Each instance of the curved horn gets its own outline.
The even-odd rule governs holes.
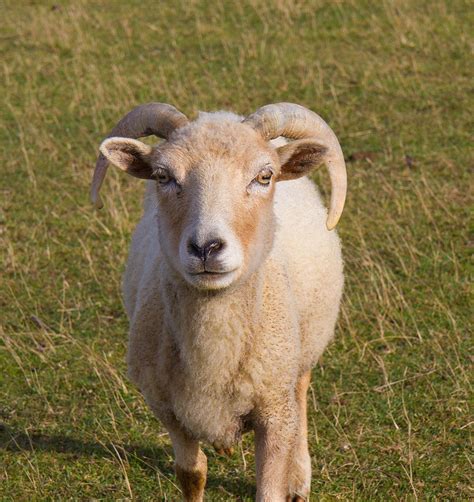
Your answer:
[[[148,103],[135,108],[123,117],[106,137],[123,137],[135,139],[146,136],[155,135],[161,138],[167,139],[175,129],[179,128],[187,124],[188,120],[186,116],[171,105],[162,103]],[[108,161],[103,154],[99,154],[96,163],[92,182],[90,195],[92,201],[97,208],[104,207],[99,194],[100,189],[108,168]]]
[[[329,231],[337,225],[343,210],[346,196],[347,184],[347,175],[343,153],[336,135],[324,120],[317,114],[299,105],[290,103],[278,103],[264,106],[246,118],[242,121],[249,125],[262,134],[265,139],[269,140],[281,136],[293,139],[298,139],[312,137],[322,141],[328,150],[325,160],[329,173],[332,185],[330,207],[326,225]]]

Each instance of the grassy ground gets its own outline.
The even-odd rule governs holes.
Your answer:
[[[186,113],[225,108],[245,114],[268,102],[291,101],[306,105],[324,116],[337,132],[349,162],[349,198],[339,229],[345,250],[347,286],[336,339],[313,374],[309,423],[314,479],[313,500],[466,500],[473,497],[470,458],[472,340],[470,331],[468,210],[472,197],[472,80],[472,3],[460,0],[332,1],[246,0],[242,2],[167,1],[75,2],[3,1],[0,40],[2,120],[0,129],[3,269],[1,286],[0,399],[0,500],[178,500],[169,441],[125,376],[124,358],[127,326],[121,303],[119,284],[131,231],[139,215],[142,184],[112,170],[104,188],[105,210],[94,214],[88,200],[88,187],[98,143],[117,119],[136,104],[153,100],[174,103]],[[232,459],[221,459],[209,450],[208,500],[251,500],[255,492],[252,438],[248,437]],[[314,177],[327,195],[327,176],[324,171]]]

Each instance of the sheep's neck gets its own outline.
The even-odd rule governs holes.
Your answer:
[[[259,321],[259,314],[262,297],[262,281],[259,273],[256,273],[243,284],[229,291],[216,294],[204,294],[182,285],[168,284],[170,300],[165,321],[175,342],[183,369],[193,376],[203,380],[202,384],[213,385],[219,384],[224,385],[233,378],[246,354],[246,351],[250,349],[255,328]]]

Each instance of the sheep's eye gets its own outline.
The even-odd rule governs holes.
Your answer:
[[[159,168],[154,172],[154,176],[157,181],[161,184],[165,184],[169,183],[172,179],[172,178],[167,170],[163,168]]]
[[[273,176],[273,172],[269,169],[264,169],[259,173],[255,179],[259,184],[264,185],[269,185],[272,177]]]

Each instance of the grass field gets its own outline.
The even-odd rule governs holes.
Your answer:
[[[473,129],[472,2],[459,0],[221,1],[21,1],[1,1],[0,66],[2,72],[0,145],[2,249],[0,375],[0,500],[179,500],[168,437],[125,377],[126,320],[120,298],[120,280],[131,232],[140,214],[142,183],[111,169],[103,190],[105,209],[94,213],[87,197],[98,144],[117,119],[139,102],[158,101],[173,103],[192,117],[198,110],[229,109],[245,114],[268,102],[289,101],[306,105],[321,114],[336,131],[349,162],[349,197],[339,230],[344,246],[347,283],[336,339],[313,372],[309,425],[313,472],[312,500],[472,500],[472,376],[473,354],[469,273],[469,207],[472,203],[473,158],[470,142]],[[210,449],[207,501],[251,500],[255,492],[253,440],[248,436],[231,459],[220,458]],[[314,177],[327,196],[328,178],[324,169]]]

